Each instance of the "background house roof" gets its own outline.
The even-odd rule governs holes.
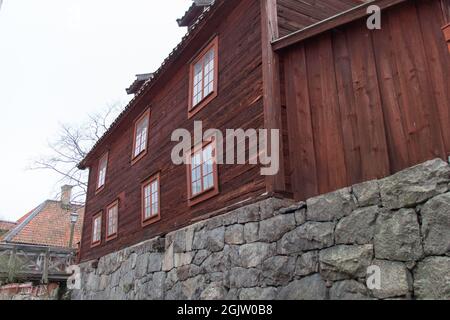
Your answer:
[[[55,247],[68,247],[69,243],[71,226],[70,217],[70,212],[76,212],[80,215],[75,226],[73,244],[74,249],[81,238],[81,233],[84,215],[84,207],[77,205],[71,205],[70,208],[64,208],[61,201],[57,201],[47,200],[35,209],[25,215],[18,221],[17,225],[4,236],[2,241],[9,243],[14,243],[36,245],[41,245]]]
[[[17,224],[16,222],[12,222],[0,220],[0,240],[2,239],[5,234],[6,233],[15,227]]]
[[[15,222],[4,221],[0,220],[0,230],[8,231],[15,227],[18,224]]]

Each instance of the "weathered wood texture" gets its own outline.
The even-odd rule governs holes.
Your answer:
[[[382,15],[382,30],[373,31],[367,30],[365,19],[341,27],[305,41],[282,51],[285,81],[283,85],[287,111],[289,144],[291,167],[291,180],[296,199],[300,200],[360,182],[385,176],[410,166],[435,157],[446,159],[450,152],[450,58],[441,29],[445,22],[439,1],[419,1],[410,1],[386,10]]]
[[[215,19],[208,25],[201,29],[196,37],[153,88],[138,102],[139,104],[111,135],[98,151],[97,157],[109,149],[109,162],[105,189],[95,196],[95,180],[98,163],[93,163],[90,168],[90,179],[86,210],[86,215],[81,246],[81,261],[93,259],[176,229],[188,224],[199,216],[265,193],[265,179],[260,174],[258,166],[246,165],[223,165],[218,168],[220,194],[193,207],[188,207],[186,165],[175,166],[171,160],[171,152],[176,143],[170,141],[171,133],[178,128],[184,128],[193,132],[194,120],[203,120],[204,130],[215,127],[223,132],[228,128],[256,129],[264,127],[262,80],[262,55],[260,5],[259,1],[247,0],[240,1],[230,0],[227,3],[230,12],[221,11],[222,19]],[[218,96],[191,119],[188,119],[189,62],[216,33],[219,37],[219,73]],[[161,193],[161,221],[142,228],[140,212],[141,183],[158,172],[160,173]],[[92,216],[105,208],[119,198],[119,211],[118,238],[105,244],[105,215],[103,215],[102,242],[100,246],[91,249]],[[133,137],[133,121],[149,106],[151,111],[150,120],[150,136],[148,154],[132,167],[130,161]]]
[[[302,29],[308,26],[342,12],[364,2],[361,0],[277,0],[278,18],[279,32],[281,37],[287,35],[292,32]]]
[[[44,283],[48,283],[48,281],[65,281],[71,275],[65,270],[75,262],[75,250],[60,248],[55,248],[44,246],[38,246],[14,244],[0,244],[0,245],[0,280],[6,280],[10,283],[14,281],[32,281],[39,280]]]

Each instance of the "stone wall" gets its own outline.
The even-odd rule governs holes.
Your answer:
[[[94,270],[92,262],[82,264],[82,290],[73,291],[72,299],[313,299],[422,299],[429,298],[450,299],[450,167],[443,160],[433,160],[381,180],[367,182],[298,203],[272,198],[207,220],[159,238],[154,239],[101,258]],[[377,266],[381,277],[381,287],[371,290],[366,285],[368,266]]]

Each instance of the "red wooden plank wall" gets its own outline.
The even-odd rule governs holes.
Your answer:
[[[441,29],[445,23],[439,1],[417,1],[403,3],[382,13],[382,30],[368,31],[363,20],[347,25],[294,46],[283,52],[285,101],[287,112],[291,169],[291,181],[296,199],[300,200],[360,182],[383,177],[415,164],[437,157],[447,158],[450,152],[450,56]]]
[[[90,169],[90,180],[85,221],[81,246],[81,259],[84,261],[96,258],[187,225],[203,214],[209,214],[226,207],[261,195],[266,192],[265,177],[260,175],[259,167],[251,165],[220,165],[218,169],[220,195],[192,207],[188,206],[186,169],[185,165],[175,166],[171,160],[171,152],[176,143],[170,141],[171,133],[178,128],[187,128],[192,134],[194,120],[202,120],[204,129],[217,128],[223,132],[227,129],[241,128],[245,130],[252,128],[262,128],[264,124],[262,82],[261,31],[260,2],[251,0],[227,0],[229,12],[221,12],[223,19],[216,19],[206,26],[185,50],[172,67],[173,72],[160,81],[156,87],[142,98],[129,116],[114,132],[112,137],[99,148],[98,157],[109,149],[109,161],[105,189],[99,194],[95,194],[95,180],[97,169],[97,162]],[[219,37],[219,73],[218,96],[192,118],[188,120],[189,70],[189,62],[196,54],[217,33]],[[143,228],[141,224],[141,183],[151,176],[160,172],[161,194],[161,221]],[[119,210],[118,237],[113,241],[105,242],[105,224],[103,224],[101,245],[91,249],[92,217],[118,198],[120,199]],[[135,165],[130,166],[133,137],[133,121],[150,106],[150,126],[149,153]]]

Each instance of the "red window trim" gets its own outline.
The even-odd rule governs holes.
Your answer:
[[[160,177],[160,173],[158,173],[145,180],[141,185],[141,221],[142,227],[146,227],[157,222],[161,220],[161,190]],[[158,215],[156,216],[145,219],[145,204],[144,189],[149,185],[155,181],[157,181],[158,187]]]
[[[189,69],[189,97],[188,118],[191,118],[212,101],[218,94],[218,82],[219,74],[218,70],[219,62],[218,56],[219,54],[218,49],[219,39],[217,35],[196,57],[190,64]],[[207,96],[202,99],[197,105],[193,106],[193,86],[194,68],[195,64],[201,60],[211,48],[214,48],[215,53],[214,56],[214,78],[213,91]]]
[[[193,148],[187,155],[188,164],[186,165],[187,169],[188,195],[188,204],[190,207],[194,206],[215,196],[219,194],[219,188],[218,169],[216,157],[216,143],[215,139],[211,139],[210,141],[206,141],[201,144]],[[201,150],[211,144],[212,144],[213,148],[213,159],[214,163],[213,168],[213,178],[214,186],[195,195],[192,194],[192,180],[191,178],[192,172],[191,155]]]
[[[93,248],[98,246],[101,244],[102,232],[101,233],[103,221],[102,211],[99,212],[93,216],[92,220],[91,237],[91,248]],[[100,238],[99,240],[94,242],[94,223],[97,218],[100,218]]]
[[[106,236],[106,242],[108,242],[117,238],[118,234],[119,213],[119,200],[117,199],[106,208],[106,220],[105,218],[106,224],[105,234]],[[109,210],[117,205],[117,221],[116,232],[110,235],[109,234]]]
[[[95,183],[96,189],[95,194],[97,194],[104,190],[106,183],[106,177],[108,169],[109,163],[109,152],[105,152],[100,159],[99,158],[98,165],[96,179]],[[98,181],[100,173],[100,166],[102,162],[106,157],[106,166],[105,177],[105,181],[102,186],[99,187],[98,185]]]
[[[131,154],[131,165],[134,165],[146,155],[148,151],[149,140],[150,124],[150,109],[148,109],[142,113],[134,122],[133,139],[132,149]],[[136,145],[136,135],[138,123],[147,117],[148,119],[147,136],[145,148],[141,153],[135,156],[134,153]]]
[[[444,34],[445,41],[446,41],[449,52],[450,52],[450,23],[442,27],[442,30]]]

